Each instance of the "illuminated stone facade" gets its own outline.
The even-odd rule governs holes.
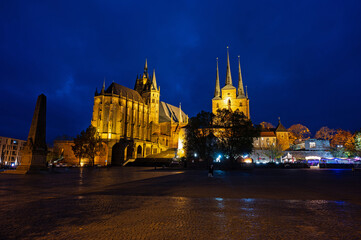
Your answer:
[[[96,92],[94,98],[93,116],[91,123],[97,130],[101,138],[107,145],[109,150],[108,159],[108,164],[119,165],[136,158],[143,158],[158,154],[169,149],[177,149],[178,145],[178,139],[180,128],[184,126],[188,123],[188,116],[179,108],[160,101],[160,87],[157,86],[155,71],[153,71],[153,76],[149,77],[148,70],[147,61],[146,61],[143,74],[137,77],[134,90],[128,88],[113,82],[106,90],[104,84],[100,93]]]
[[[232,85],[232,80],[230,67],[229,54],[227,47],[227,69],[225,85],[221,90],[220,87],[219,77],[218,62],[218,57],[217,60],[217,66],[216,83],[214,97],[212,100],[212,114],[216,114],[218,109],[227,109],[233,111],[237,110],[241,112],[248,118],[250,118],[249,101],[248,94],[244,90],[242,77],[240,64],[240,60],[238,60],[239,69],[238,70],[238,89]]]

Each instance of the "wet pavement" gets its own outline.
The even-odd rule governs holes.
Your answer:
[[[257,169],[246,171],[216,172],[213,178],[207,178],[207,171],[194,170],[182,171],[155,170],[150,168],[103,168],[101,169],[57,169],[58,172],[35,175],[10,175],[0,174],[0,239],[361,239],[361,174],[346,170],[274,169]]]

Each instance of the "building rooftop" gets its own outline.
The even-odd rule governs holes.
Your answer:
[[[159,111],[159,122],[167,122],[171,121],[171,120],[175,122],[186,123],[188,118],[188,117],[180,108],[164,102],[162,101],[160,102]],[[180,114],[181,111],[181,116]]]
[[[107,89],[107,90],[104,92],[109,94],[113,93],[121,96],[130,98],[130,99],[144,103],[144,101],[143,99],[137,91],[131,89],[121,85],[113,82]]]

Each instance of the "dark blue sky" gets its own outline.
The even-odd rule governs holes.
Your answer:
[[[47,141],[51,142],[56,136],[65,134],[74,136],[90,124],[95,87],[100,89],[105,77],[107,86],[113,81],[133,89],[137,73],[142,73],[146,57],[150,69],[156,68],[157,82],[161,87],[161,100],[177,106],[182,101],[182,108],[190,117],[202,110],[211,111],[211,99],[214,93],[216,57],[219,57],[221,88],[224,84],[226,72],[226,46],[230,45],[230,57],[233,82],[237,84],[237,56],[240,54],[244,84],[248,86],[250,101],[251,118],[254,123],[266,121],[276,124],[279,116],[286,127],[296,123],[305,124],[313,134],[321,127],[341,128],[353,131],[361,128],[361,76],[361,4],[360,0],[336,1],[316,1],[312,0],[294,1],[143,1],[66,1],[0,1],[0,79],[1,83],[0,136],[5,136],[26,139],[28,133],[37,96],[43,92],[47,97]]]

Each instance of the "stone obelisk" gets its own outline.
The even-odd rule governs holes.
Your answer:
[[[6,171],[6,173],[25,174],[31,172],[36,172],[40,170],[46,169],[46,158],[47,154],[46,135],[46,95],[42,94],[38,96],[38,97],[32,121],[27,141],[23,150],[22,151],[21,163],[20,164],[15,171]]]

